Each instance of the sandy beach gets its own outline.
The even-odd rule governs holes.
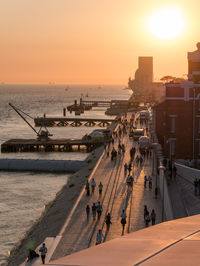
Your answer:
[[[46,206],[44,211],[41,216],[26,233],[24,238],[18,242],[15,248],[11,251],[7,261],[7,262],[2,265],[14,266],[19,265],[24,262],[28,254],[27,250],[27,246],[30,241],[33,241],[35,245],[35,249],[39,245],[44,241],[46,237],[55,237],[60,231],[62,227],[74,204],[92,171],[98,160],[103,151],[103,147],[100,147],[92,152],[86,159],[87,165],[86,167],[72,175],[67,183],[57,194],[55,199]]]

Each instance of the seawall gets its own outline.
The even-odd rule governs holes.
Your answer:
[[[7,171],[27,171],[48,172],[59,172],[74,173],[78,171],[87,166],[87,162],[85,161],[81,161],[75,160],[77,161],[69,160],[50,160],[30,159],[0,159],[0,170]]]

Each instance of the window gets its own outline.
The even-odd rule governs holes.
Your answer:
[[[173,155],[175,155],[175,140],[172,140],[171,138],[170,143],[170,157]]]
[[[175,131],[175,117],[171,117],[171,133],[174,133]]]

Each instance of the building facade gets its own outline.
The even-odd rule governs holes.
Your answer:
[[[178,83],[174,83],[172,82],[165,84],[166,93],[164,101],[154,107],[154,123],[155,131],[157,135],[159,143],[162,145],[164,155],[170,159],[190,159],[194,160],[200,158],[200,44],[197,45],[198,50],[194,52],[188,53],[188,80]]]

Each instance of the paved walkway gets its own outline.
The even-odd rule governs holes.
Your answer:
[[[154,208],[157,216],[156,223],[161,222],[161,201],[159,196],[156,200],[154,196],[155,183],[153,178],[153,189],[148,188],[144,189],[144,175],[148,176],[152,174],[152,160],[150,159],[146,160],[142,166],[134,166],[133,172],[135,179],[132,190],[127,188],[126,182],[126,178],[124,175],[124,164],[125,162],[129,163],[130,159],[129,153],[130,149],[133,145],[133,140],[129,138],[127,134],[120,139],[123,144],[125,144],[126,148],[125,156],[123,158],[118,155],[116,161],[112,161],[105,154],[95,172],[94,176],[97,186],[95,192],[89,196],[83,195],[68,225],[65,230],[61,239],[51,259],[52,260],[59,258],[89,247],[96,244],[96,235],[99,229],[102,229],[106,241],[121,236],[122,232],[121,223],[120,224],[122,209],[126,209],[127,221],[124,234],[144,228],[144,205],[147,205],[149,212]],[[91,214],[88,222],[86,219],[86,213],[85,208],[88,203],[92,207],[93,202],[97,203],[99,200],[104,208],[100,219],[94,219]],[[106,227],[104,221],[105,215],[110,211],[112,224],[109,231],[106,231]],[[103,192],[101,197],[99,197],[98,189],[98,185],[101,180],[103,187]],[[116,139],[114,145],[117,150],[118,139]],[[138,151],[137,149],[136,156]]]

